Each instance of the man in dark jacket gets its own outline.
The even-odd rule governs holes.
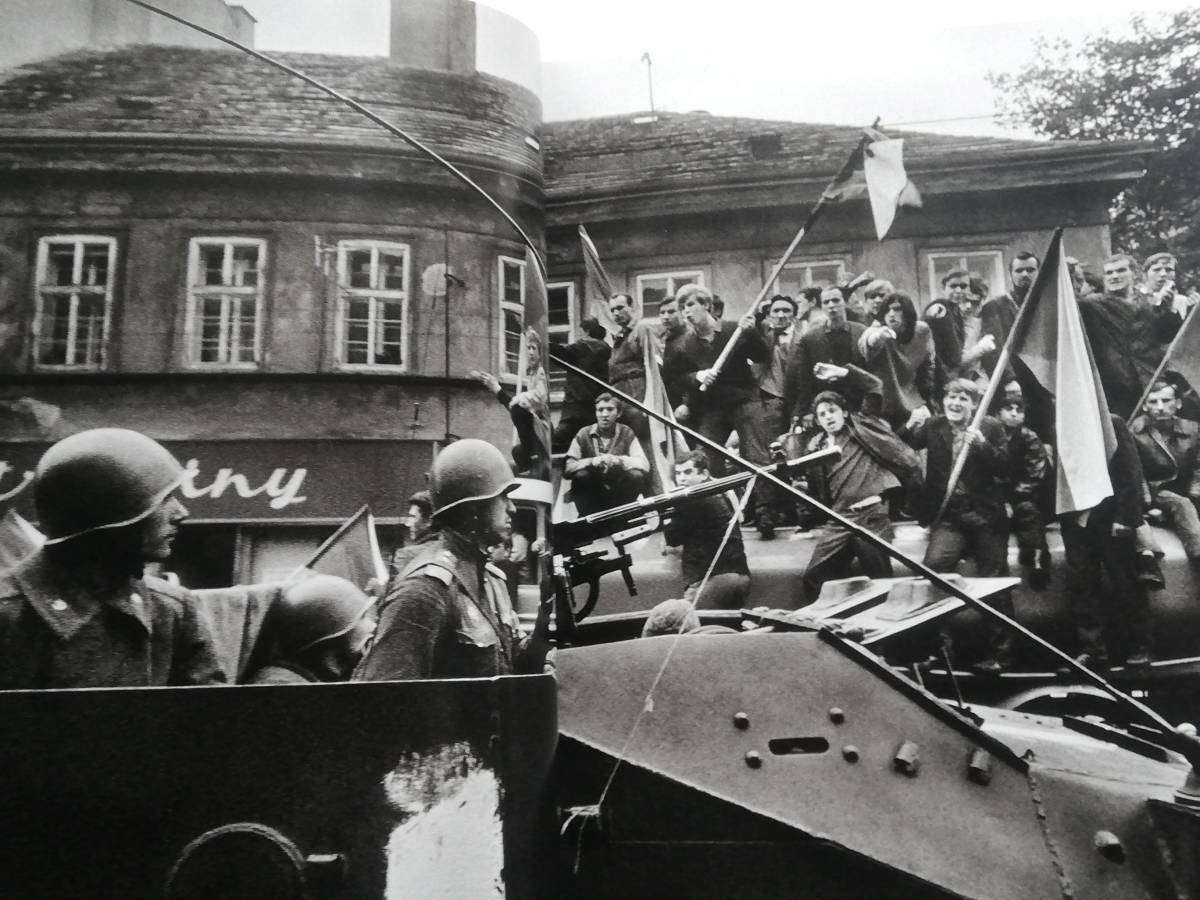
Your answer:
[[[1126,254],[1117,254],[1104,261],[1105,294],[1100,297],[1089,297],[1079,301],[1081,317],[1110,408],[1116,415],[1131,416],[1138,412],[1135,407],[1183,320],[1165,294],[1157,304],[1139,295],[1135,288],[1139,272],[1136,262]]]
[[[1031,567],[1029,582],[1035,588],[1044,588],[1049,582],[1050,553],[1045,535],[1044,492],[1048,463],[1045,447],[1036,433],[1025,425],[1025,406],[1022,396],[1006,396],[998,408],[998,417],[1004,429],[1007,445],[1008,470],[1007,477],[1007,498],[1012,511],[1011,530],[1017,541],[1019,563]]]
[[[982,323],[982,335],[991,335],[993,347],[981,356],[982,369],[989,378],[993,373],[1001,352],[1021,307],[1026,299],[1039,270],[1039,261],[1036,255],[1028,251],[1019,251],[1010,262],[1011,291],[1006,294],[1000,294],[985,301],[980,312]]]
[[[866,362],[860,349],[860,340],[865,330],[863,325],[848,321],[844,295],[840,289],[832,287],[821,291],[821,307],[826,319],[805,332],[787,363],[783,397],[785,414],[793,424],[802,423],[807,428],[813,425],[812,403],[817,394],[823,390],[830,389],[845,393],[837,383],[824,383],[816,376],[816,366],[822,362],[842,367],[852,365],[864,367]]]
[[[971,380],[958,378],[947,384],[943,413],[917,425],[908,438],[913,447],[927,450],[925,486],[916,510],[919,523],[931,527],[923,564],[937,572],[951,572],[966,557],[974,560],[980,578],[1007,575],[1008,518],[1005,506],[1006,444],[1003,428],[994,417],[983,417],[978,430],[970,426],[981,396],[980,388]],[[999,627],[990,628],[992,656],[975,667],[983,672],[996,673],[1010,665],[1011,635]],[[968,450],[962,472],[942,510],[955,460],[965,446]],[[1011,598],[1005,592],[994,601],[999,611],[1012,616]]]
[[[732,430],[738,433],[741,457],[758,467],[769,463],[767,436],[758,385],[748,362],[766,362],[768,351],[766,341],[750,313],[737,324],[716,320],[712,314],[712,295],[703,288],[689,284],[678,292],[677,299],[691,332],[682,338],[680,346],[681,366],[688,387],[684,405],[676,414],[711,441],[723,446]],[[770,493],[758,490],[754,499],[758,528],[765,539],[773,536],[775,524],[769,503]],[[735,335],[737,343],[718,374],[712,366]]]
[[[563,399],[559,420],[553,432],[553,453],[564,453],[580,429],[594,422],[594,403],[602,388],[582,376],[569,371],[565,378]],[[611,348],[604,340],[606,332],[596,317],[590,316],[583,319],[580,325],[582,336],[579,340],[554,348],[557,356],[602,380],[607,380]]]
[[[0,689],[29,689],[220,684],[227,680],[218,663],[211,634],[189,592],[142,573],[146,563],[166,561],[179,525],[188,513],[175,496],[185,471],[164,447],[142,434],[122,429],[107,428],[81,432],[56,443],[44,454],[36,470],[33,488],[39,523],[47,538],[43,547],[0,576]]]
[[[750,590],[750,575],[740,530],[736,522],[730,527],[731,519],[737,514],[724,494],[682,499],[664,527],[665,540],[669,546],[682,545],[682,570],[685,588],[684,599],[698,606],[702,601],[707,607],[723,609],[739,609],[747,603]],[[711,479],[709,460],[703,450],[693,450],[675,464],[675,480],[678,487],[692,487]],[[713,571],[701,592],[700,586],[711,564]]]
[[[846,376],[861,380],[868,399],[859,413],[852,413],[843,395],[829,391],[816,395],[813,408],[821,433],[810,439],[805,451],[811,453],[832,445],[840,448],[841,456],[836,459],[808,466],[808,483],[814,497],[837,513],[890,542],[893,536],[886,495],[920,478],[920,461],[916,453],[895,436],[887,422],[869,410],[878,410],[881,403],[881,382],[875,375],[852,367]],[[825,581],[850,575],[849,566],[857,557],[862,573],[870,577],[892,577],[891,558],[874,544],[833,522],[827,524],[814,548],[802,580],[807,602],[815,602]]]
[[[1123,420],[1113,414],[1112,419],[1117,445],[1108,467],[1114,494],[1084,513],[1060,516],[1066,566],[1066,589],[1076,630],[1080,663],[1094,669],[1105,669],[1114,655],[1132,667],[1147,666],[1152,659],[1149,602],[1145,587],[1137,578],[1136,567],[1135,531],[1144,524],[1142,493],[1144,475],[1134,440]],[[1101,575],[1107,575],[1109,590],[1105,592]]]
[[[1197,505],[1200,501],[1200,424],[1179,416],[1180,403],[1175,386],[1165,380],[1153,384],[1143,408],[1144,413],[1131,423],[1130,428],[1137,447],[1144,474],[1151,491],[1151,506],[1161,510],[1166,521],[1178,536],[1189,559],[1195,564],[1200,562],[1200,518],[1197,514]]]

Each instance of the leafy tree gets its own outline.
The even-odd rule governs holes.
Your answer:
[[[1151,157],[1146,175],[1116,198],[1112,212],[1114,245],[1141,257],[1166,249],[1178,256],[1181,284],[1200,287],[1200,22],[1200,8],[1165,16],[1132,18],[1128,34],[1116,37],[1103,33],[1074,41],[1038,39],[1034,59],[1015,74],[992,74],[990,80],[997,93],[1001,119],[1030,126],[1040,135],[1060,139],[1146,140],[1161,151]]]

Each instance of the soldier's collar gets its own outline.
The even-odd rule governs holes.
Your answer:
[[[32,608],[54,635],[61,641],[69,641],[98,614],[103,603],[138,620],[149,634],[150,619],[145,600],[146,588],[140,581],[131,581],[119,586],[113,596],[101,601],[80,602],[78,598],[81,592],[74,586],[55,578],[43,550],[38,550],[14,569],[13,577]],[[66,599],[70,594],[72,603]]]

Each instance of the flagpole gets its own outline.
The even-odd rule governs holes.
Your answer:
[[[811,227],[815,224],[827,200],[827,196],[834,186],[841,183],[850,177],[863,153],[866,146],[872,139],[871,135],[865,132],[837,174],[823,192],[762,287],[750,307],[750,312],[754,312],[773,287],[782,271]],[[719,375],[745,329],[739,325],[709,370],[713,380]],[[701,392],[706,392],[710,384],[702,384],[698,387]],[[876,127],[879,122],[878,117],[872,127]]]
[[[1022,332],[1029,311],[1034,305],[1034,297],[1039,299],[1051,268],[1049,264],[1051,255],[1049,251],[1035,281],[1021,306],[1006,339],[986,389],[969,427],[973,430],[979,429],[1008,366],[1012,347],[1018,334]],[[955,460],[945,493],[934,521],[939,521],[943,515],[963,470],[971,448],[971,442],[965,441]],[[1060,225],[1051,236],[1050,249],[1054,248],[1056,241],[1060,242],[1064,229]],[[1061,255],[1061,243],[1059,243],[1059,252]]]
[[[1148,382],[1138,402],[1128,415],[1127,420],[1130,421],[1137,416],[1148,399],[1153,387],[1165,370],[1170,359],[1177,346],[1185,334],[1189,319],[1194,313],[1196,307],[1192,307],[1188,313],[1151,378]]]

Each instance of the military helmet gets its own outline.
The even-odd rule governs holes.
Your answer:
[[[300,654],[323,641],[342,636],[349,633],[374,603],[373,599],[348,580],[337,576],[318,574],[309,577],[287,588],[271,608],[279,649],[284,655],[290,657]]]
[[[34,500],[41,529],[48,539],[46,544],[57,544],[99,529],[118,528],[135,523],[146,517],[180,484],[184,471],[181,465],[161,444],[138,432],[116,428],[100,428],[77,433],[54,444],[42,457],[36,469],[33,487]]]
[[[461,439],[444,448],[437,457],[431,470],[431,490],[434,517],[456,506],[473,501],[488,500],[506,494],[516,488],[517,484],[509,464],[496,446],[478,439]]]

